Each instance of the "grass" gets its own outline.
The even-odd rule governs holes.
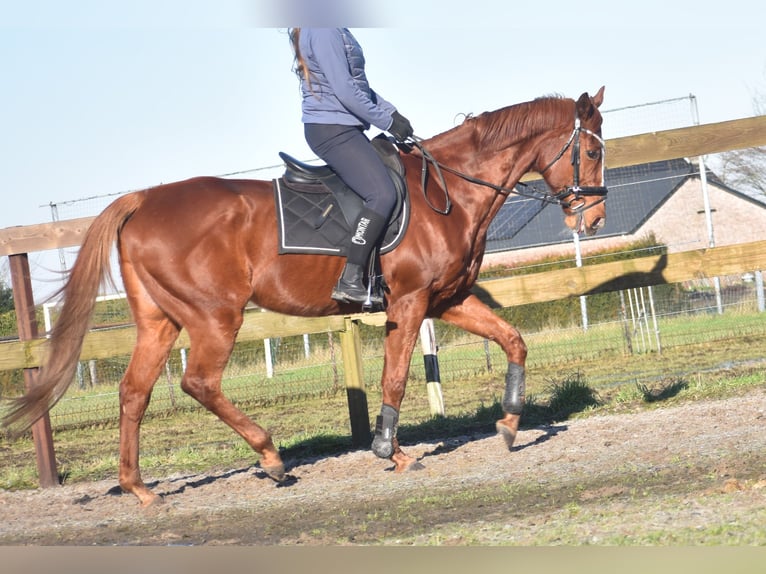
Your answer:
[[[601,405],[596,391],[588,385],[581,373],[577,372],[560,382],[552,382],[551,385],[550,399],[547,408],[554,420],[566,420],[571,414]]]
[[[546,502],[538,492],[499,493],[495,491],[475,490],[471,493],[488,507],[505,509],[507,513],[500,521],[491,517],[477,522],[447,521],[423,528],[412,528],[414,533],[381,540],[382,545],[425,546],[579,546],[596,545],[601,547],[692,546],[763,546],[766,542],[766,532],[761,526],[766,516],[766,509],[746,507],[738,510],[727,507],[725,499],[733,495],[715,495],[722,512],[702,527],[675,523],[683,518],[683,509],[689,507],[688,493],[665,492],[648,498],[640,494],[617,496],[612,499],[598,499],[588,502],[565,498]],[[465,504],[465,500],[454,502],[449,497],[460,497],[463,493],[433,498],[430,502],[435,506],[450,508],[451,504]],[[528,504],[524,513],[518,513],[507,503],[509,499],[521,505],[526,500],[536,500],[534,504]],[[641,499],[635,510],[627,499]],[[422,505],[412,501],[412,505],[422,511]],[[406,515],[406,507],[400,513]]]

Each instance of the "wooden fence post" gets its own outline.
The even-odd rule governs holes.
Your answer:
[[[354,446],[369,446],[371,439],[370,425],[368,407],[363,375],[363,368],[360,329],[358,321],[350,318],[345,318],[345,329],[340,334],[342,353],[352,435],[352,442]]]
[[[38,338],[38,325],[35,315],[35,311],[28,258],[28,253],[9,255],[13,296],[17,319],[18,334],[21,341],[28,341]],[[32,425],[32,429],[40,486],[45,488],[59,485],[49,413],[47,413]],[[22,369],[26,389],[28,390],[35,386],[39,370],[35,367]]]

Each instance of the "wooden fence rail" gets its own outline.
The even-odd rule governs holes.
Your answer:
[[[476,294],[493,307],[509,306],[641,286],[681,281],[706,276],[752,271],[766,268],[766,241],[727,247],[720,247],[547,272],[482,282],[475,287]],[[26,386],[34,384],[38,367],[41,363],[43,339],[38,338],[27,256],[29,252],[79,246],[94,217],[0,229],[0,256],[9,256],[20,337],[20,341],[0,344],[0,370],[23,368]],[[692,157],[738,149],[766,145],[766,116],[741,119],[607,140],[607,165],[611,168],[682,157]],[[340,331],[353,440],[360,445],[369,439],[369,417],[363,383],[358,321],[381,325],[385,322],[385,314],[316,318],[290,317],[273,313],[248,313],[237,339],[244,340],[332,331]],[[135,330],[131,328],[93,331],[86,336],[81,358],[88,359],[130,354],[135,340]],[[49,419],[45,416],[33,429],[41,487],[58,484]],[[176,347],[188,346],[188,340],[182,332]]]
[[[474,292],[487,304],[495,308],[551,301],[571,297],[707,278],[766,269],[766,240],[747,243],[638,258],[537,273],[481,282],[474,287]]]
[[[494,308],[508,307],[633,288],[737,274],[766,269],[766,240],[755,242],[630,259],[477,282],[473,290],[485,303]],[[350,325],[357,322],[379,326],[385,324],[385,313],[379,313],[322,317],[298,317],[254,310],[246,313],[237,341],[249,341],[327,332],[348,332],[355,329]],[[80,360],[100,359],[131,354],[136,339],[135,326],[94,330],[86,334]],[[43,358],[45,339],[36,338],[0,344],[0,370],[29,369],[40,366]],[[173,348],[178,349],[189,347],[188,335],[183,330]]]

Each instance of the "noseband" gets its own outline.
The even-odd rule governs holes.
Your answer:
[[[569,209],[576,214],[581,213],[605,201],[608,191],[605,186],[587,186],[581,187],[579,183],[580,175],[580,134],[583,132],[593,137],[600,143],[601,149],[602,182],[604,181],[605,167],[605,142],[601,137],[592,131],[581,126],[579,118],[575,118],[575,126],[572,133],[564,146],[540,173],[544,173],[560,160],[570,146],[572,147],[571,161],[573,168],[573,185],[565,187],[550,197],[557,199],[561,206]],[[586,204],[581,197],[596,196],[602,198],[590,204]],[[569,196],[575,196],[568,200]]]

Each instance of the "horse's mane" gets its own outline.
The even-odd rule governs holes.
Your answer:
[[[481,148],[489,150],[495,150],[503,148],[517,141],[557,127],[566,122],[571,122],[573,117],[573,101],[558,95],[540,97],[532,101],[513,105],[489,112],[485,112],[475,117],[469,118],[463,125],[471,124],[475,130],[477,141]]]

